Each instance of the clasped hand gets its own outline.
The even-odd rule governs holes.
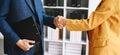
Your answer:
[[[65,18],[62,16],[59,16],[55,17],[54,21],[53,21],[55,26],[60,29],[62,29],[66,24]]]

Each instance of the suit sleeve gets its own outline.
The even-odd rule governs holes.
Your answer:
[[[45,13],[43,7],[41,7],[42,12],[43,16],[43,24],[47,26],[49,26],[53,28],[56,28],[54,24],[53,25],[53,21],[55,17],[54,16],[50,16]],[[44,6],[42,4],[41,2],[41,6]]]
[[[66,22],[66,26],[68,30],[81,31],[86,31],[91,30],[97,27],[104,22],[109,18],[110,18],[111,14],[112,16],[115,11],[114,7],[114,3],[113,0],[108,1],[110,0],[102,0],[102,1],[95,11],[92,13],[91,14],[89,18],[88,19],[78,20],[67,19]]]
[[[0,32],[4,35],[5,39],[9,40],[13,46],[14,44],[15,46],[16,41],[20,40],[19,39],[19,38],[16,33],[15,33],[7,22],[6,19],[6,17],[8,13],[9,8],[10,0],[0,0]]]
[[[49,27],[56,28],[54,24],[53,25],[54,16],[49,16],[43,12],[43,21],[44,25],[51,26]]]

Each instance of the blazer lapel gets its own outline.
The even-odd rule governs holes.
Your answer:
[[[33,8],[31,0],[25,0],[27,4],[32,11],[34,13],[35,13],[34,8]]]

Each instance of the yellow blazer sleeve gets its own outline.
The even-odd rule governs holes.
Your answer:
[[[114,0],[103,0],[103,2],[102,0],[100,4],[95,11],[91,13],[90,17],[87,19],[78,20],[66,19],[66,25],[67,29],[73,31],[71,30],[78,31],[86,31],[91,30],[97,27],[109,18],[111,17],[111,15],[115,12],[114,8],[115,10],[114,6],[113,2],[114,4]]]

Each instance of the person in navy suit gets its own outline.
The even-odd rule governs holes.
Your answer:
[[[0,0],[0,31],[4,36],[4,50],[5,54],[12,55],[44,55],[44,49],[43,51],[44,45],[44,41],[43,37],[44,37],[43,29],[43,25],[46,25],[51,27],[53,28],[59,27],[58,28],[62,28],[62,26],[58,26],[60,27],[57,26],[59,25],[55,23],[57,22],[59,18],[64,18],[61,16],[56,16],[58,17],[51,16],[47,16],[49,15],[45,14],[42,4],[41,0]],[[40,35],[41,36],[37,39],[42,38],[40,42],[42,42],[42,44],[39,43],[33,44],[37,41],[26,39],[28,38],[24,39],[19,38],[22,36],[17,35],[19,34],[15,32],[13,27],[10,25],[15,24],[21,22],[28,19],[31,19],[31,17],[34,21],[34,19],[37,20],[38,25],[39,27]]]

